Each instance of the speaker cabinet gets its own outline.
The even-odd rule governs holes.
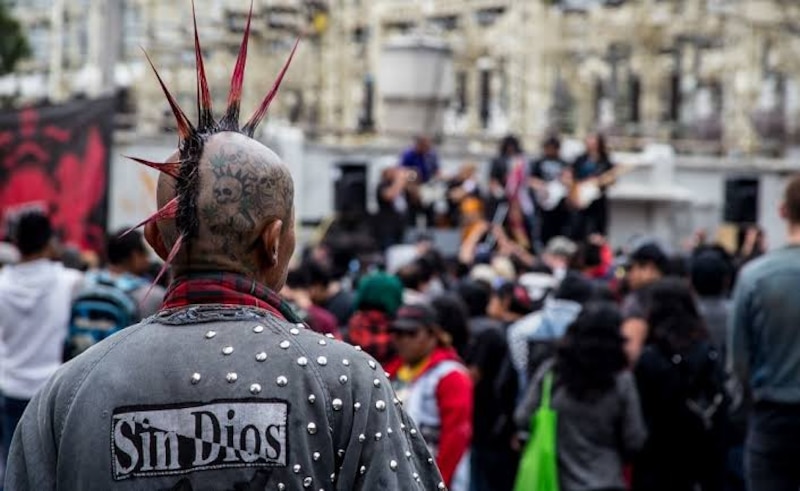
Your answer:
[[[759,184],[758,178],[750,177],[737,177],[727,179],[725,183],[725,198],[723,214],[723,221],[728,223],[737,224],[753,224],[757,222],[758,218]]]
[[[367,164],[364,162],[342,162],[337,165],[339,177],[334,186],[334,203],[335,211],[341,216],[365,216],[367,213]]]

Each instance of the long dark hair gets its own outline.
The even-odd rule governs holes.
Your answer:
[[[609,156],[608,151],[607,140],[604,134],[600,133],[595,133],[592,135],[597,141],[597,150],[601,161],[609,161]],[[587,148],[587,150],[587,156],[589,153]]]
[[[616,305],[610,302],[592,302],[587,304],[577,318],[569,327],[557,351],[555,370],[559,384],[563,384],[572,397],[585,401],[594,401],[614,387],[616,375],[626,368],[628,362],[624,350],[624,339],[620,330],[622,321],[622,317]]]
[[[451,337],[452,345],[463,359],[466,354],[466,350],[469,339],[468,323],[469,321],[469,311],[465,303],[457,294],[451,293],[445,293],[433,299],[432,305],[437,314],[439,326]]]
[[[693,295],[689,286],[685,280],[669,277],[660,280],[649,287],[647,293],[649,307],[647,317],[649,329],[647,342],[659,348],[666,353],[677,353],[682,351],[698,340],[704,340],[708,338],[708,332],[699,311]]]
[[[500,157],[505,157],[510,153],[508,152],[513,152],[512,155],[523,153],[522,145],[517,137],[513,135],[509,134],[503,138],[500,142],[499,146],[498,151]]]

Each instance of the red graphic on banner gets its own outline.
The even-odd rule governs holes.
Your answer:
[[[19,214],[30,209],[39,209],[49,214],[56,229],[66,243],[85,249],[101,250],[106,220],[106,196],[110,138],[111,117],[113,113],[113,99],[102,99],[93,101],[80,101],[61,106],[51,106],[35,109],[25,109],[15,113],[0,115],[0,206],[2,210],[3,229],[0,234],[4,234]]]

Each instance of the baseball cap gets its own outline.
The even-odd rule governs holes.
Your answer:
[[[398,310],[395,318],[390,327],[390,331],[415,331],[422,328],[431,327],[437,325],[437,316],[435,310],[431,307],[425,304],[416,304],[412,305],[404,305]]]
[[[652,263],[663,273],[667,273],[669,268],[669,258],[661,247],[654,243],[647,243],[640,246],[629,256],[628,264],[632,264],[636,263],[641,264]]]
[[[567,257],[572,257],[577,251],[577,247],[575,243],[567,238],[562,236],[558,236],[551,239],[547,244],[545,249],[545,253],[551,255]]]

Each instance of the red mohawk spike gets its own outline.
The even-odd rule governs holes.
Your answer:
[[[264,117],[271,103],[278,91],[285,75],[291,63],[296,50],[301,39],[298,37],[284,65],[278,75],[272,87],[265,97],[256,111],[247,123],[243,128],[243,132],[247,135],[251,137],[253,136],[255,129]]]
[[[232,127],[238,129],[238,122],[245,68],[253,7],[253,1],[251,0],[251,4],[248,16],[244,35],[231,81],[231,85],[228,100],[228,105],[224,121],[227,127]]]
[[[198,114],[199,120],[198,127],[202,130],[208,129],[214,125],[214,121],[212,113],[212,102],[204,67],[204,63],[199,40],[196,17],[194,0],[192,0],[192,6],[196,62],[197,80],[197,96]]]
[[[185,114],[169,91],[161,78],[148,54],[144,52],[145,55],[158,80],[176,118],[177,126],[181,140],[186,140],[195,132],[194,128]]]
[[[174,218],[177,216],[179,198],[176,197],[143,221],[132,227],[119,236],[123,237],[138,228],[151,222]]]
[[[162,277],[167,271],[172,262],[175,258],[177,254],[180,250],[183,244],[185,238],[183,234],[179,235],[170,252],[159,272],[146,293],[142,301],[143,304],[149,296],[152,291],[153,287],[159,282]]]
[[[179,172],[182,161],[158,163],[149,161],[135,157],[125,156],[124,157],[146,166],[153,168],[176,179],[179,179]]]

